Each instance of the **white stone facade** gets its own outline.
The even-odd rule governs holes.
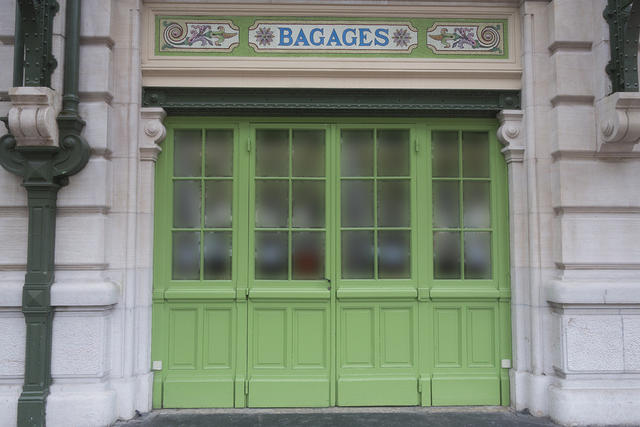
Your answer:
[[[602,15],[607,0],[495,0],[472,3],[479,5],[519,8],[522,52],[522,110],[502,113],[500,138],[509,167],[513,357],[511,376],[511,406],[567,425],[640,423],[640,160],[638,102],[634,96],[610,97],[610,83],[604,69],[609,59],[609,31]],[[150,369],[154,164],[164,130],[160,124],[162,110],[141,110],[141,64],[142,0],[82,0],[80,62],[80,114],[88,122],[83,134],[93,149],[89,163],[59,194],[56,245],[56,281],[51,291],[54,309],[52,373],[54,379],[47,405],[48,426],[101,426],[151,410],[152,373]],[[25,327],[20,305],[26,258],[27,225],[26,195],[19,178],[0,168],[0,381],[0,426],[14,426],[24,367]],[[13,13],[0,13],[0,117],[8,114],[13,52]],[[62,7],[54,22],[54,52],[59,64],[53,76],[53,89],[60,92],[64,33],[64,0],[59,0]],[[469,1],[389,2],[384,3],[466,6]],[[7,1],[4,10],[13,10],[13,1]]]

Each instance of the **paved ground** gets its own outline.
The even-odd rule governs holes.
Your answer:
[[[142,415],[132,420],[116,423],[116,427],[343,427],[418,427],[422,426],[437,427],[449,427],[548,426],[556,426],[548,418],[538,418],[503,408],[329,408],[324,409],[247,409],[225,410],[220,409],[206,410],[161,410]]]

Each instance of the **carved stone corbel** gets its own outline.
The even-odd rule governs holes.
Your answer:
[[[602,99],[596,103],[596,108],[598,124],[598,151],[617,152],[627,152],[632,150],[634,145],[640,141],[640,92],[616,92]]]
[[[151,161],[156,162],[159,154],[162,150],[159,144],[163,141],[166,135],[166,129],[163,123],[166,113],[164,109],[159,107],[146,107],[140,109],[140,115],[142,124],[139,145],[140,161]]]
[[[520,110],[502,110],[497,116],[500,126],[497,132],[497,139],[505,146],[501,151],[504,155],[507,163],[518,162],[523,162],[525,149],[524,145],[523,128],[522,124],[523,120],[523,112]]]
[[[58,127],[56,119],[61,107],[55,91],[46,87],[15,87],[8,90],[12,105],[8,114],[8,122],[10,133],[14,136],[17,146],[58,146]]]

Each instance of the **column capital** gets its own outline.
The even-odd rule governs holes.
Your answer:
[[[505,157],[507,163],[518,162],[523,162],[525,150],[523,132],[523,114],[522,110],[502,110],[497,115],[500,125],[497,131],[497,139],[505,146],[501,151]]]
[[[163,121],[166,116],[166,111],[160,107],[145,107],[140,109],[140,116],[142,124],[142,129],[139,142],[140,160],[145,161],[156,161],[161,150],[160,144],[164,139],[166,135],[166,130]]]

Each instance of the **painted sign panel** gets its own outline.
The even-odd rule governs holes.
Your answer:
[[[504,39],[502,31],[501,23],[472,24],[458,22],[460,23],[439,23],[427,29],[427,45],[434,53],[467,53],[472,52],[476,54],[501,54],[504,50]]]
[[[192,19],[186,19],[166,21],[162,21],[162,39],[160,45],[160,51],[230,51],[239,44],[239,28],[230,21],[225,20],[215,21],[203,21],[196,17]]]
[[[210,17],[206,16],[155,16],[156,55],[184,55],[279,56],[295,55],[304,56],[353,56],[370,55],[394,57],[427,58],[445,57],[458,58],[487,58],[508,59],[507,19],[400,18],[396,20],[345,18],[266,18],[243,16]]]
[[[418,45],[418,30],[408,23],[402,24],[388,24],[377,22],[340,23],[320,22],[257,21],[248,29],[249,44],[256,52],[265,51],[308,51],[329,52],[352,51],[375,52],[396,52],[409,53]]]

